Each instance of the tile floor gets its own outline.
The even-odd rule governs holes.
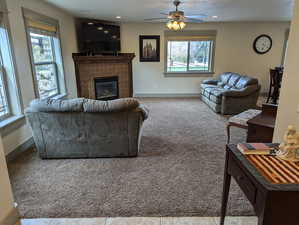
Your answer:
[[[127,218],[123,217],[117,218],[103,218],[69,219],[23,219],[20,223],[15,225],[219,225],[219,217],[131,217]],[[257,217],[227,217],[225,225],[257,225]]]

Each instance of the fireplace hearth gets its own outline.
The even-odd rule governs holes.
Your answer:
[[[95,92],[95,98],[98,100],[111,100],[119,98],[118,77],[116,76],[112,77],[94,78]]]

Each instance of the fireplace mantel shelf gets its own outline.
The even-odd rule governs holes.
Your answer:
[[[126,63],[131,62],[135,55],[134,53],[120,53],[120,54],[116,56],[110,55],[103,55],[87,56],[83,56],[79,54],[75,53],[73,55],[73,59],[75,62],[84,63]]]

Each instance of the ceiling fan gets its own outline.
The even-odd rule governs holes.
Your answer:
[[[181,1],[179,0],[174,0],[173,3],[175,7],[175,11],[171,11],[168,13],[159,13],[168,17],[144,19],[146,20],[144,21],[166,21],[167,23],[167,27],[172,30],[179,30],[183,29],[186,25],[185,21],[186,22],[194,22],[201,23],[205,21],[201,18],[207,17],[208,16],[204,14],[200,14],[193,16],[185,16],[183,11],[178,10],[178,8],[181,3]]]

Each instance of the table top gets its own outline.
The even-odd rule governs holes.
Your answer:
[[[257,169],[268,181],[274,184],[299,184],[299,163],[285,161],[274,156],[258,155],[246,155],[246,157]]]
[[[274,129],[275,125],[276,117],[271,116],[262,114],[260,114],[255,117],[249,120],[247,123],[250,124],[266,127]]]
[[[264,186],[264,188],[271,190],[294,191],[299,191],[299,164],[285,161],[277,158],[273,156],[257,155],[244,155],[238,150],[237,145],[231,144],[233,145],[228,145],[228,149],[242,165],[242,168],[246,169],[255,179],[260,185]]]

